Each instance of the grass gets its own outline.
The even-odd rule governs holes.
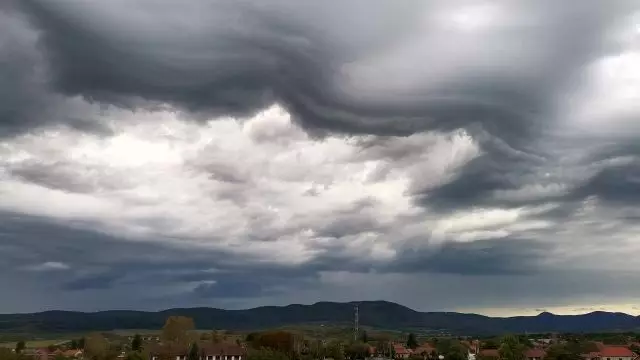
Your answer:
[[[39,348],[46,347],[50,345],[54,345],[65,342],[69,341],[71,339],[41,339],[37,340],[32,340],[26,341],[26,348]],[[11,348],[15,348],[17,342],[3,342],[5,343],[0,343],[0,347]]]

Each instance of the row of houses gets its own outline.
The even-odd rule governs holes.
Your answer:
[[[237,344],[225,343],[200,343],[198,347],[199,355],[199,360],[245,360],[247,352],[245,348]],[[179,345],[166,345],[156,344],[149,349],[150,360],[186,360],[189,353],[190,347]]]
[[[600,342],[596,342],[597,351],[581,355],[584,360],[640,360],[640,355],[633,352],[628,346],[620,345],[606,345]],[[470,342],[465,340],[460,343],[468,349],[468,360],[476,360],[476,358],[500,360],[500,354],[498,349],[481,349],[479,341],[475,340]],[[401,344],[394,344],[394,350],[396,359],[406,359],[414,355],[426,357],[437,351],[430,343],[425,343],[414,349],[409,349]],[[536,347],[527,349],[523,353],[524,360],[544,360],[548,354],[544,347]]]

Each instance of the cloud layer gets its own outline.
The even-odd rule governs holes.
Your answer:
[[[426,310],[608,306],[613,309],[639,294],[623,284],[640,276],[629,255],[639,249],[640,117],[640,7],[632,1],[485,1],[355,1],[302,5],[291,0],[223,2],[119,1],[101,2],[26,0],[0,5],[0,147],[0,284],[17,290],[0,301],[3,310],[142,308],[200,305],[235,307],[326,300],[388,299]]]

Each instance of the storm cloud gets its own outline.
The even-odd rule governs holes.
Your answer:
[[[640,275],[632,261],[618,260],[640,249],[638,234],[640,179],[640,7],[635,1],[387,1],[377,0],[327,1],[304,5],[292,0],[256,1],[75,1],[21,0],[0,4],[0,265],[0,284],[15,290],[0,302],[2,312],[66,309],[152,308],[213,305],[232,308],[306,301],[388,299],[424,310],[488,310],[503,307],[538,309],[624,308],[638,293],[614,278],[635,281]]]

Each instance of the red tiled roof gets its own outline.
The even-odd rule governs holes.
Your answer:
[[[200,352],[207,356],[230,355],[232,356],[245,355],[247,351],[242,347],[236,344],[220,343],[198,343],[199,352]],[[191,348],[185,345],[169,344],[156,344],[150,347],[149,352],[151,354],[163,354],[173,356],[186,356]]]
[[[483,349],[481,350],[480,351],[480,355],[486,357],[493,357],[498,358],[500,357],[499,352],[497,349]]]
[[[430,354],[435,351],[435,348],[428,343],[425,343],[421,345],[414,350],[414,353],[418,354],[427,353],[425,354]]]
[[[601,348],[599,352],[601,357],[635,357],[634,353],[629,349],[627,347],[621,346],[605,346]]]
[[[543,358],[546,356],[546,352],[542,349],[536,348],[531,348],[533,349],[528,349],[524,352],[524,356],[527,358]]]
[[[407,348],[402,345],[393,345],[395,353],[399,355],[410,354],[410,352]]]

